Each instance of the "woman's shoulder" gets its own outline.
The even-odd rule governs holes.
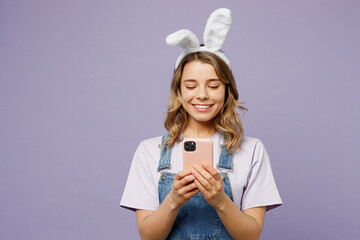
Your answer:
[[[241,143],[248,144],[257,144],[255,143],[260,142],[262,141],[258,138],[247,136],[243,136],[241,142]]]
[[[266,152],[265,146],[264,145],[261,140],[261,139],[255,137],[243,136],[239,147],[234,153],[234,157],[238,159],[242,159],[243,164],[244,163],[249,163],[249,164],[255,161],[263,159],[263,157],[262,157]],[[248,159],[245,162],[244,159]]]
[[[262,143],[261,139],[253,137],[245,136],[243,136],[241,140],[241,141],[240,145],[239,150],[250,151],[250,152],[254,150],[257,145],[263,147],[263,143]]]
[[[140,142],[138,146],[136,151],[135,156],[136,161],[142,164],[147,164],[152,163],[156,165],[160,157],[160,151],[159,144],[160,146],[162,136],[157,136],[159,137],[154,137],[145,139],[141,141]]]
[[[140,142],[139,147],[147,149],[152,149],[156,147],[157,149],[161,143],[162,136],[155,136],[157,137],[153,137],[145,139]]]

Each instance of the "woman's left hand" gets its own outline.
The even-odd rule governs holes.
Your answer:
[[[194,182],[208,203],[210,205],[216,209],[220,209],[225,203],[227,196],[224,191],[222,178],[216,169],[208,165],[203,162],[202,165],[203,167],[195,165],[192,171],[192,173],[195,178]]]

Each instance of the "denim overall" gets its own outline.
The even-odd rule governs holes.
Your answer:
[[[214,208],[207,203],[200,191],[190,199],[185,205],[181,207],[174,223],[171,232],[166,239],[173,240],[216,240],[214,239],[228,240],[232,239],[225,228]],[[158,171],[162,171],[158,185],[159,199],[160,205],[172,188],[174,178],[176,174],[163,171],[170,168],[172,148],[167,148],[163,149],[163,142],[169,137],[168,133],[162,136],[162,142],[160,146],[161,151],[161,155],[159,163]],[[216,167],[231,170],[232,166],[233,155],[227,153],[226,147],[222,146],[218,166]],[[227,171],[219,174],[222,176],[223,180],[224,191],[230,198],[233,202],[233,196]]]

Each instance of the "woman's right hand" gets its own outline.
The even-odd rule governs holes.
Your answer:
[[[136,210],[136,212],[138,227],[141,239],[165,239],[170,232],[177,215],[180,209],[185,203],[189,201],[192,196],[199,192],[197,187],[194,182],[194,177],[191,170],[192,169],[180,171],[174,178],[173,185],[171,190],[164,200],[160,205],[156,211],[151,211],[140,209]]]
[[[192,174],[191,168],[187,170],[183,170],[177,173],[177,174],[174,178],[172,189],[168,195],[169,200],[175,209],[179,209],[190,200],[191,197],[199,192],[198,188],[194,182],[195,177]]]

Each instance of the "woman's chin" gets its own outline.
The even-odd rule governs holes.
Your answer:
[[[196,117],[191,117],[193,121],[201,124],[212,123],[213,121],[213,117],[199,116],[194,116]]]

